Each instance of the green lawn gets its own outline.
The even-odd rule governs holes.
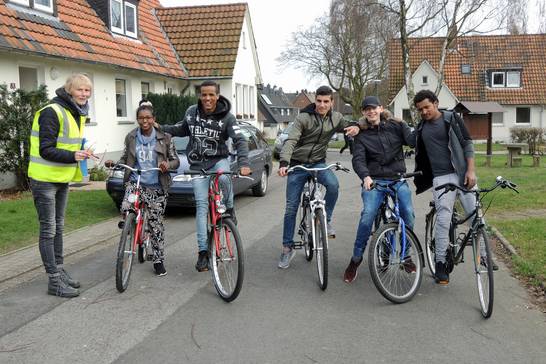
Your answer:
[[[504,144],[496,143],[492,143],[492,151],[500,151],[507,152],[507,150]],[[487,148],[487,144],[485,143],[475,143],[474,146],[475,151],[485,152]]]
[[[39,227],[37,216],[32,197],[30,192],[24,192],[19,200],[4,201],[0,201],[0,254],[29,245],[38,243]],[[113,202],[105,191],[75,191],[69,193],[69,199],[65,219],[65,232],[71,231],[115,216],[119,214]]]
[[[514,266],[518,272],[530,278],[536,283],[540,281],[546,282],[546,246],[545,242],[546,232],[546,180],[546,158],[541,159],[541,167],[532,168],[532,157],[526,155],[522,156],[522,168],[509,168],[505,166],[506,156],[500,155],[492,156],[492,168],[485,167],[485,156],[477,155],[476,162],[480,187],[487,187],[493,184],[496,177],[500,175],[518,185],[519,194],[506,190],[498,189],[484,199],[484,208],[492,199],[492,204],[486,215],[489,224],[495,226],[516,248],[521,258],[514,257]],[[532,217],[522,216],[524,212]]]

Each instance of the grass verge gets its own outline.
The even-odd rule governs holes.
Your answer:
[[[517,184],[520,193],[516,194],[509,190],[497,190],[484,198],[483,202],[484,208],[492,201],[490,208],[485,216],[489,224],[496,227],[510,242],[518,250],[519,257],[512,257],[516,272],[530,279],[530,282],[537,285],[546,283],[546,182],[546,157],[541,160],[541,167],[536,168],[532,167],[532,156],[522,155],[522,168],[507,168],[505,164],[507,157],[502,155],[493,155],[491,168],[485,167],[485,157],[477,155],[476,162],[480,187],[488,187],[494,183],[496,176],[502,176]]]
[[[25,191],[19,199],[0,201],[0,255],[13,250],[37,243],[39,234],[39,224],[31,193]],[[106,191],[71,191],[69,194],[67,210],[65,216],[65,233],[89,225],[114,217],[119,213]]]

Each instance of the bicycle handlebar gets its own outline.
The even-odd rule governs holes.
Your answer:
[[[343,166],[340,162],[336,162],[329,165],[325,167],[315,168],[309,168],[302,165],[296,165],[292,167],[291,167],[286,171],[289,173],[293,172],[296,169],[301,169],[309,172],[322,171],[330,169],[339,170],[343,171],[347,173],[351,170]]]
[[[147,172],[154,171],[156,170],[161,171],[161,169],[157,167],[150,168],[146,169],[140,169],[134,168],[130,166],[123,164],[120,163],[120,164],[115,165],[112,169],[116,169],[116,167],[122,167],[126,169],[128,169],[134,172],[141,173]],[[177,172],[175,171],[169,170],[168,172]]]
[[[492,187],[488,188],[484,188],[475,190],[470,190],[461,187],[452,183],[447,183],[439,186],[435,188],[436,191],[445,190],[438,198],[442,197],[446,192],[452,191],[459,190],[464,193],[485,193],[490,192],[499,187],[504,188],[508,188],[518,193],[520,192],[516,189],[517,185],[510,181],[503,178],[502,176],[498,176],[495,183]]]
[[[389,188],[397,183],[405,180],[406,179],[422,175],[422,171],[415,171],[417,172],[404,173],[400,173],[398,174],[399,178],[387,184],[377,183],[378,182],[373,182],[370,189],[372,189],[378,187],[385,187]]]
[[[240,175],[238,172],[224,171],[207,171],[203,169],[199,171],[186,171],[182,174],[177,175],[173,177],[173,181],[174,180],[183,176],[192,176],[189,180],[198,179],[202,179],[206,178],[210,176],[218,175],[231,175],[232,178],[240,178],[249,179],[254,181],[254,178],[247,176]]]

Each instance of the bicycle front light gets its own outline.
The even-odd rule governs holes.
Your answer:
[[[131,203],[135,203],[137,200],[137,195],[132,193],[133,194],[130,194],[127,198],[128,202]]]
[[[122,170],[114,170],[112,174],[112,177],[115,178],[123,179],[124,177],[124,171]]]

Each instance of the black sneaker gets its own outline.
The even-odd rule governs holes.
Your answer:
[[[70,286],[74,288],[80,288],[80,282],[72,278],[64,268],[61,268],[59,271],[61,279]]]
[[[234,210],[234,208],[231,208],[227,209],[225,214],[231,217],[231,218],[235,225],[237,225],[237,219]]]
[[[411,257],[407,257],[406,259],[405,257],[403,264],[404,270],[408,273],[416,273],[416,270],[417,268]]]
[[[209,262],[208,251],[200,251],[198,257],[197,263],[196,263],[195,267],[198,272],[202,272],[210,270],[209,269]]]
[[[155,272],[157,276],[165,276],[167,273],[166,268],[165,270],[164,264],[163,262],[159,262],[153,264]]]
[[[48,294],[61,297],[71,298],[79,296],[80,293],[78,289],[72,287],[61,278],[60,274],[49,277],[48,286]]]
[[[436,283],[443,285],[447,285],[449,282],[449,275],[446,270],[446,266],[445,263],[440,262],[436,262],[435,267],[435,277]]]

